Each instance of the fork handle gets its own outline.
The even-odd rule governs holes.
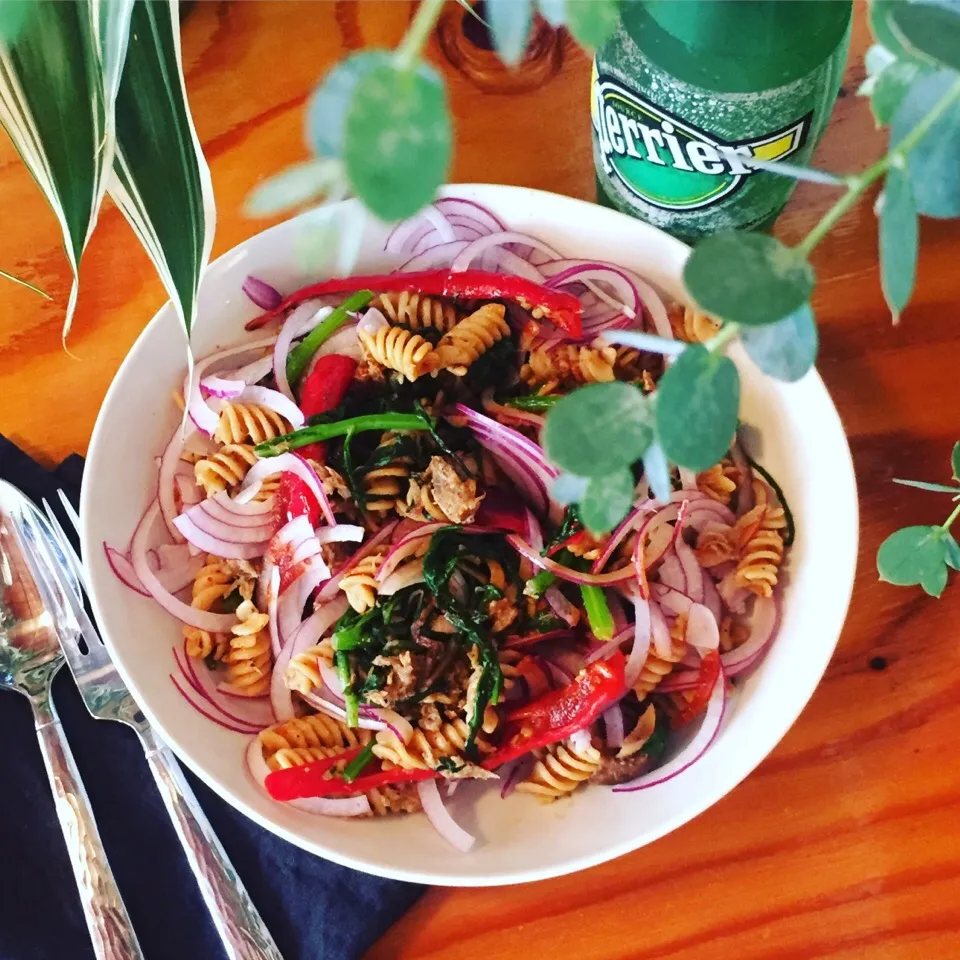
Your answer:
[[[270,933],[256,909],[187,781],[172,751],[158,740],[150,730],[141,735],[150,767],[229,960],[283,960]]]
[[[44,698],[32,700],[37,734],[54,797],[56,810],[66,843],[89,933],[97,960],[143,960],[143,955],[104,850],[91,807],[63,730],[51,702]]]

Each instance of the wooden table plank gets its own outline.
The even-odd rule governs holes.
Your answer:
[[[736,790],[693,822],[641,851],[578,875],[509,889],[431,891],[370,953],[368,958],[527,958],[533,956],[691,960],[911,959],[960,957],[960,767],[954,756],[960,717],[960,590],[952,586],[940,602],[877,582],[873,560],[878,543],[898,525],[942,520],[944,499],[891,485],[892,475],[946,480],[950,447],[960,436],[956,396],[960,354],[960,225],[925,221],[917,293],[899,328],[891,325],[879,288],[874,213],[865,201],[822,243],[814,256],[822,347],[819,365],[850,435],[861,490],[862,548],[853,606],[835,657],[807,710],[767,761]],[[53,305],[11,285],[0,285],[0,430],[47,463],[86,447],[98,408],[115,370],[143,325],[165,296],[119,214],[108,205],[83,263],[80,307],[69,343],[79,361],[60,349],[60,323],[70,283],[54,220],[7,142],[0,144],[1,267],[23,273],[56,296]],[[346,50],[397,42],[413,5],[397,2],[200,3],[184,27],[184,58],[197,126],[210,160],[220,213],[214,254],[225,251],[265,225],[241,216],[242,201],[257,180],[308,154],[303,139],[304,107],[316,78]],[[447,76],[458,135],[452,179],[515,183],[592,199],[593,179],[587,112],[589,60],[568,44],[561,71],[536,91],[512,95],[481,92],[446,63],[434,42],[430,55]],[[868,38],[862,7],[857,8],[851,62],[836,113],[816,158],[837,172],[863,169],[884,147],[864,102],[855,97]],[[795,243],[831,203],[833,191],[804,183],[776,227],[779,237]]]

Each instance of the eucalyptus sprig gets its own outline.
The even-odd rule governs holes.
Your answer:
[[[951,463],[954,486],[915,480],[893,479],[897,483],[929,491],[949,494],[957,504],[944,522],[938,526],[919,525],[902,528],[891,535],[882,543],[877,556],[877,569],[881,579],[896,585],[920,585],[930,596],[939,597],[947,585],[948,567],[960,572],[960,546],[950,530],[960,516],[960,441],[953,448]]]

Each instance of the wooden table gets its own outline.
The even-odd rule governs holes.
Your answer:
[[[456,957],[460,960],[555,957],[701,960],[818,958],[924,960],[960,957],[960,642],[960,587],[951,585],[941,601],[877,582],[873,558],[880,540],[901,524],[941,522],[946,500],[891,485],[893,475],[947,480],[949,449],[960,436],[960,223],[924,222],[918,290],[899,327],[892,328],[879,290],[874,213],[866,201],[816,250],[817,310],[823,339],[819,366],[850,435],[862,497],[862,560],[850,615],[831,667],[802,717],[770,757],[737,789],[698,819],[641,851],[585,873],[505,890],[433,890],[370,952],[370,958]],[[0,143],[0,266],[25,275],[55,295],[52,305],[12,285],[0,284],[0,430],[46,463],[86,448],[99,405],[117,366],[165,295],[120,215],[108,203],[83,262],[80,303],[67,356],[60,347],[60,327],[70,281],[55,222],[7,142]],[[304,157],[303,107],[316,78],[347,49],[395,43],[410,18],[410,3],[200,3],[184,26],[184,59],[196,122],[213,172],[219,211],[215,256],[262,228],[240,214],[241,201],[259,178]],[[561,71],[536,91],[508,96],[482,93],[450,67],[434,45],[430,54],[447,74],[458,136],[452,180],[515,183],[592,199],[593,179],[587,110],[589,61],[567,45]],[[851,63],[833,121],[817,156],[821,165],[840,172],[861,169],[883,148],[866,103],[855,97],[868,40],[862,9],[857,9]],[[797,241],[829,204],[830,190],[802,185],[776,230],[786,241]]]

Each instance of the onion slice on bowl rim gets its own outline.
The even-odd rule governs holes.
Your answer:
[[[469,852],[475,844],[475,837],[459,826],[447,810],[440,795],[438,787],[435,779],[419,781],[417,788],[424,812],[438,833],[456,849],[464,853]]]

